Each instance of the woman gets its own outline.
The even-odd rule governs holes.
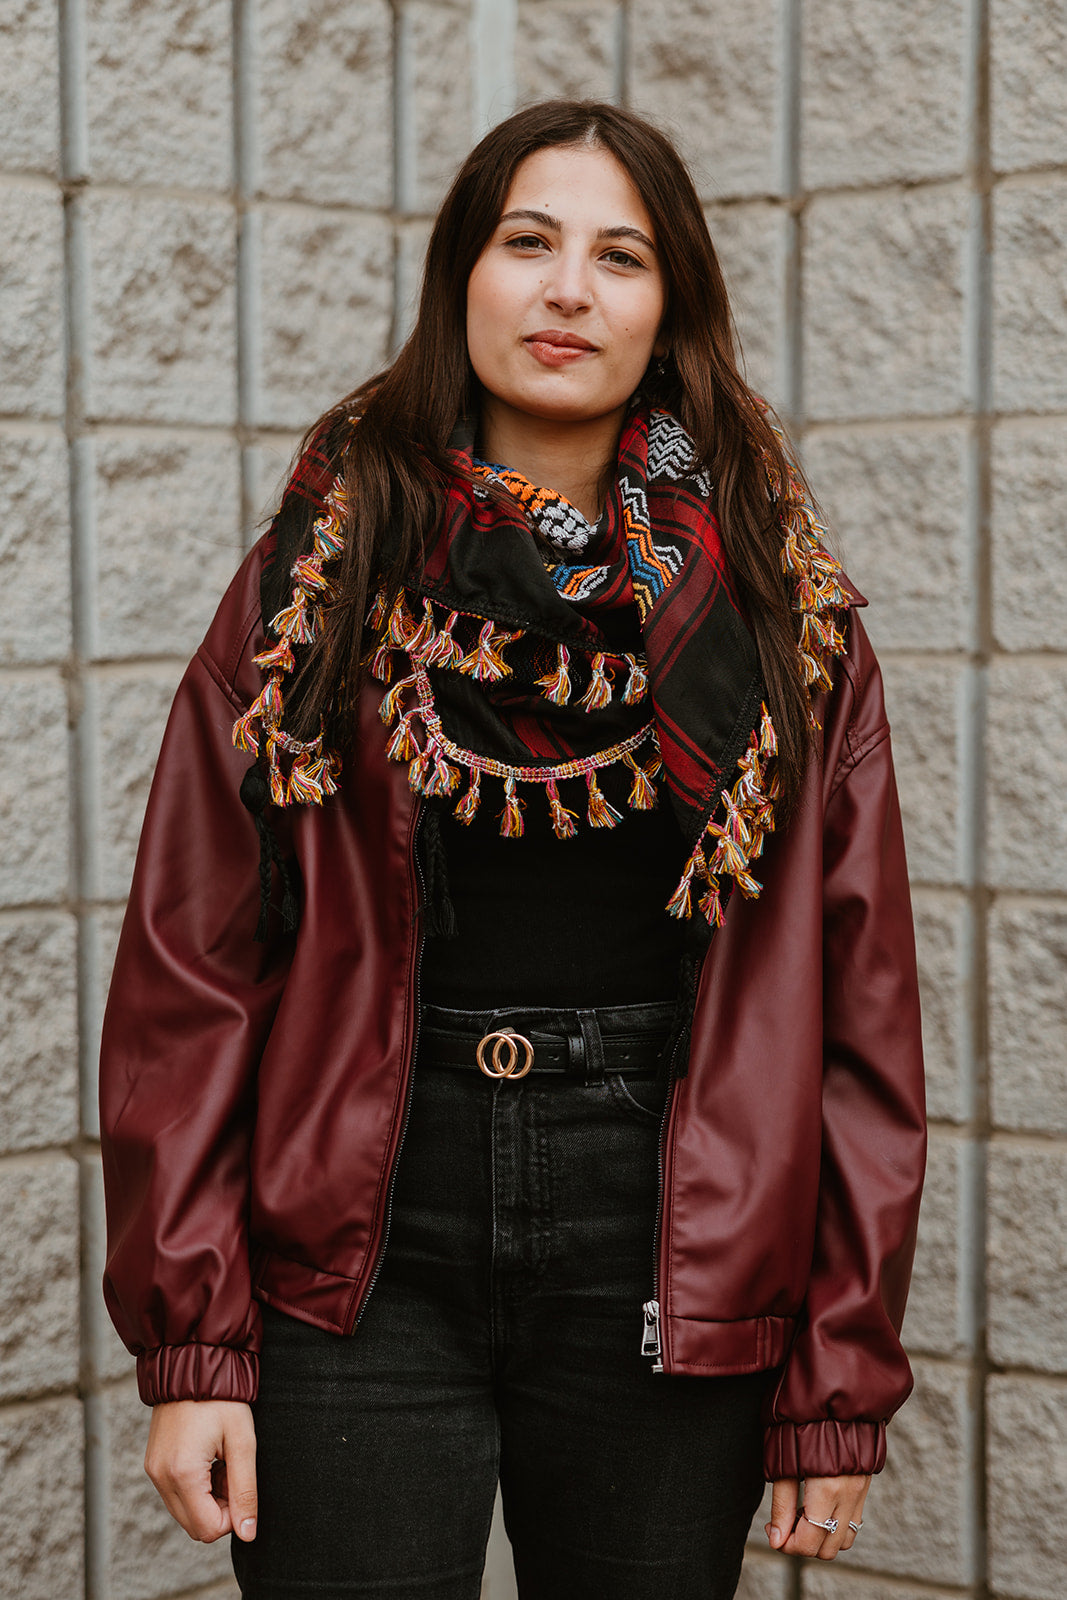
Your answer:
[[[670,143],[636,116],[604,105],[559,102],[524,110],[487,135],[460,171],[431,237],[418,325],[395,363],[327,414],[310,434],[277,519],[238,574],[177,696],[153,788],[105,1026],[102,1096],[110,1236],[106,1296],[153,1412],[146,1466],[171,1511],[195,1538],[229,1532],[244,1595],[476,1596],[498,1476],[523,1597],[732,1596],[764,1476],[774,1481],[770,1546],[829,1559],[854,1542],[889,1419],[911,1388],[899,1341],[924,1153],[919,1026],[905,864],[879,677],[856,607],[777,430],[737,373],[725,288],[693,187]]]

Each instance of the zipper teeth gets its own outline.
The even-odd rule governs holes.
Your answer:
[[[382,1232],[373,1271],[361,1299],[353,1324],[352,1333],[358,1327],[381,1272],[391,1225],[393,1195],[397,1169],[408,1126],[414,1083],[414,1066],[420,1028],[420,987],[424,942],[423,917],[417,928],[417,950],[413,988],[414,1008],[414,1025],[403,1116],[398,1140],[392,1163],[388,1181]],[[419,809],[412,832],[412,848],[418,892],[417,910],[424,906],[425,882],[417,849],[417,839],[423,816],[423,806],[419,801]]]
[[[676,1040],[668,1066],[670,1085],[664,1108],[659,1135],[657,1202],[653,1238],[653,1286],[652,1299],[659,1304],[659,1333],[660,1353],[656,1370],[661,1370],[665,1346],[665,1300],[660,1293],[661,1233],[664,1205],[665,1177],[665,1160],[668,1128],[678,1081],[674,1074],[675,1060],[679,1044]],[[702,958],[693,976],[693,1014],[695,1014],[696,998],[704,963]],[[690,1029],[692,1024],[692,1014],[689,1019]]]

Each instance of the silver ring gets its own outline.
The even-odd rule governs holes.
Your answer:
[[[850,1519],[848,1525],[853,1532],[858,1534],[863,1525],[863,1521],[855,1522]]]
[[[803,1513],[804,1518],[809,1524],[822,1529],[832,1534],[837,1531],[839,1524],[838,1519],[831,1517],[823,1521],[809,1517],[805,1510]]]

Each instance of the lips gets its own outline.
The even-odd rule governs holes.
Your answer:
[[[538,331],[525,337],[523,342],[532,355],[543,365],[557,367],[570,364],[595,351],[597,347],[576,333],[555,329]]]
[[[533,342],[549,344],[556,347],[580,350],[592,350],[596,348],[591,342],[572,332],[550,329],[536,332],[525,337],[527,343]]]

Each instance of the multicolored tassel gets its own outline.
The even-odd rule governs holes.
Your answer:
[[[545,690],[545,698],[555,705],[563,705],[568,703],[571,690],[569,667],[570,656],[567,647],[558,644],[557,649],[558,664],[556,671],[537,680],[537,685]]]
[[[428,648],[424,651],[423,658],[426,665],[443,669],[457,667],[463,658],[463,650],[452,636],[452,631],[458,619],[458,612],[453,610],[441,629],[437,631]]]
[[[631,654],[626,654],[622,657],[629,667],[629,675],[623,697],[623,704],[630,705],[638,703],[646,696],[648,685],[647,668],[641,659]]]
[[[621,819],[621,814],[609,803],[598,785],[595,771],[589,771],[586,775],[588,795],[588,821],[591,826],[602,828],[614,828]]]
[[[400,720],[386,748],[387,757],[395,761],[410,761],[416,753],[416,747],[411,731],[411,713]]]
[[[497,629],[494,623],[486,622],[480,631],[477,643],[473,650],[458,662],[458,670],[480,681],[494,682],[510,674],[511,669],[503,659],[501,652],[504,646],[518,636],[517,633]]]
[[[590,684],[578,702],[588,712],[601,709],[610,704],[612,697],[611,681],[607,674],[605,653],[599,652],[592,656],[591,662],[592,674]]]
[[[308,598],[303,588],[297,584],[293,591],[291,604],[277,613],[270,623],[271,629],[291,644],[301,644],[313,642],[316,635],[316,624],[319,619],[317,608],[308,606]]]
[[[634,775],[628,803],[631,810],[650,810],[655,808],[657,801],[655,786],[646,768],[637,762],[632,753],[627,753],[623,760],[632,770]]]
[[[553,830],[557,838],[562,839],[574,837],[577,828],[576,813],[562,805],[555,779],[548,779],[545,786],[549,803]]]
[[[706,861],[699,841],[690,856],[678,885],[667,904],[666,909],[671,916],[678,919],[689,919],[692,913],[692,886],[694,876],[699,869],[702,876],[706,876]]]
[[[501,817],[500,833],[502,837],[521,837],[524,831],[522,810],[525,803],[518,798],[516,779],[510,773],[505,779],[505,805]]]
[[[458,821],[469,826],[473,821],[479,807],[480,795],[480,780],[481,774],[477,768],[469,769],[469,782],[467,790],[455,807],[453,814]]]

